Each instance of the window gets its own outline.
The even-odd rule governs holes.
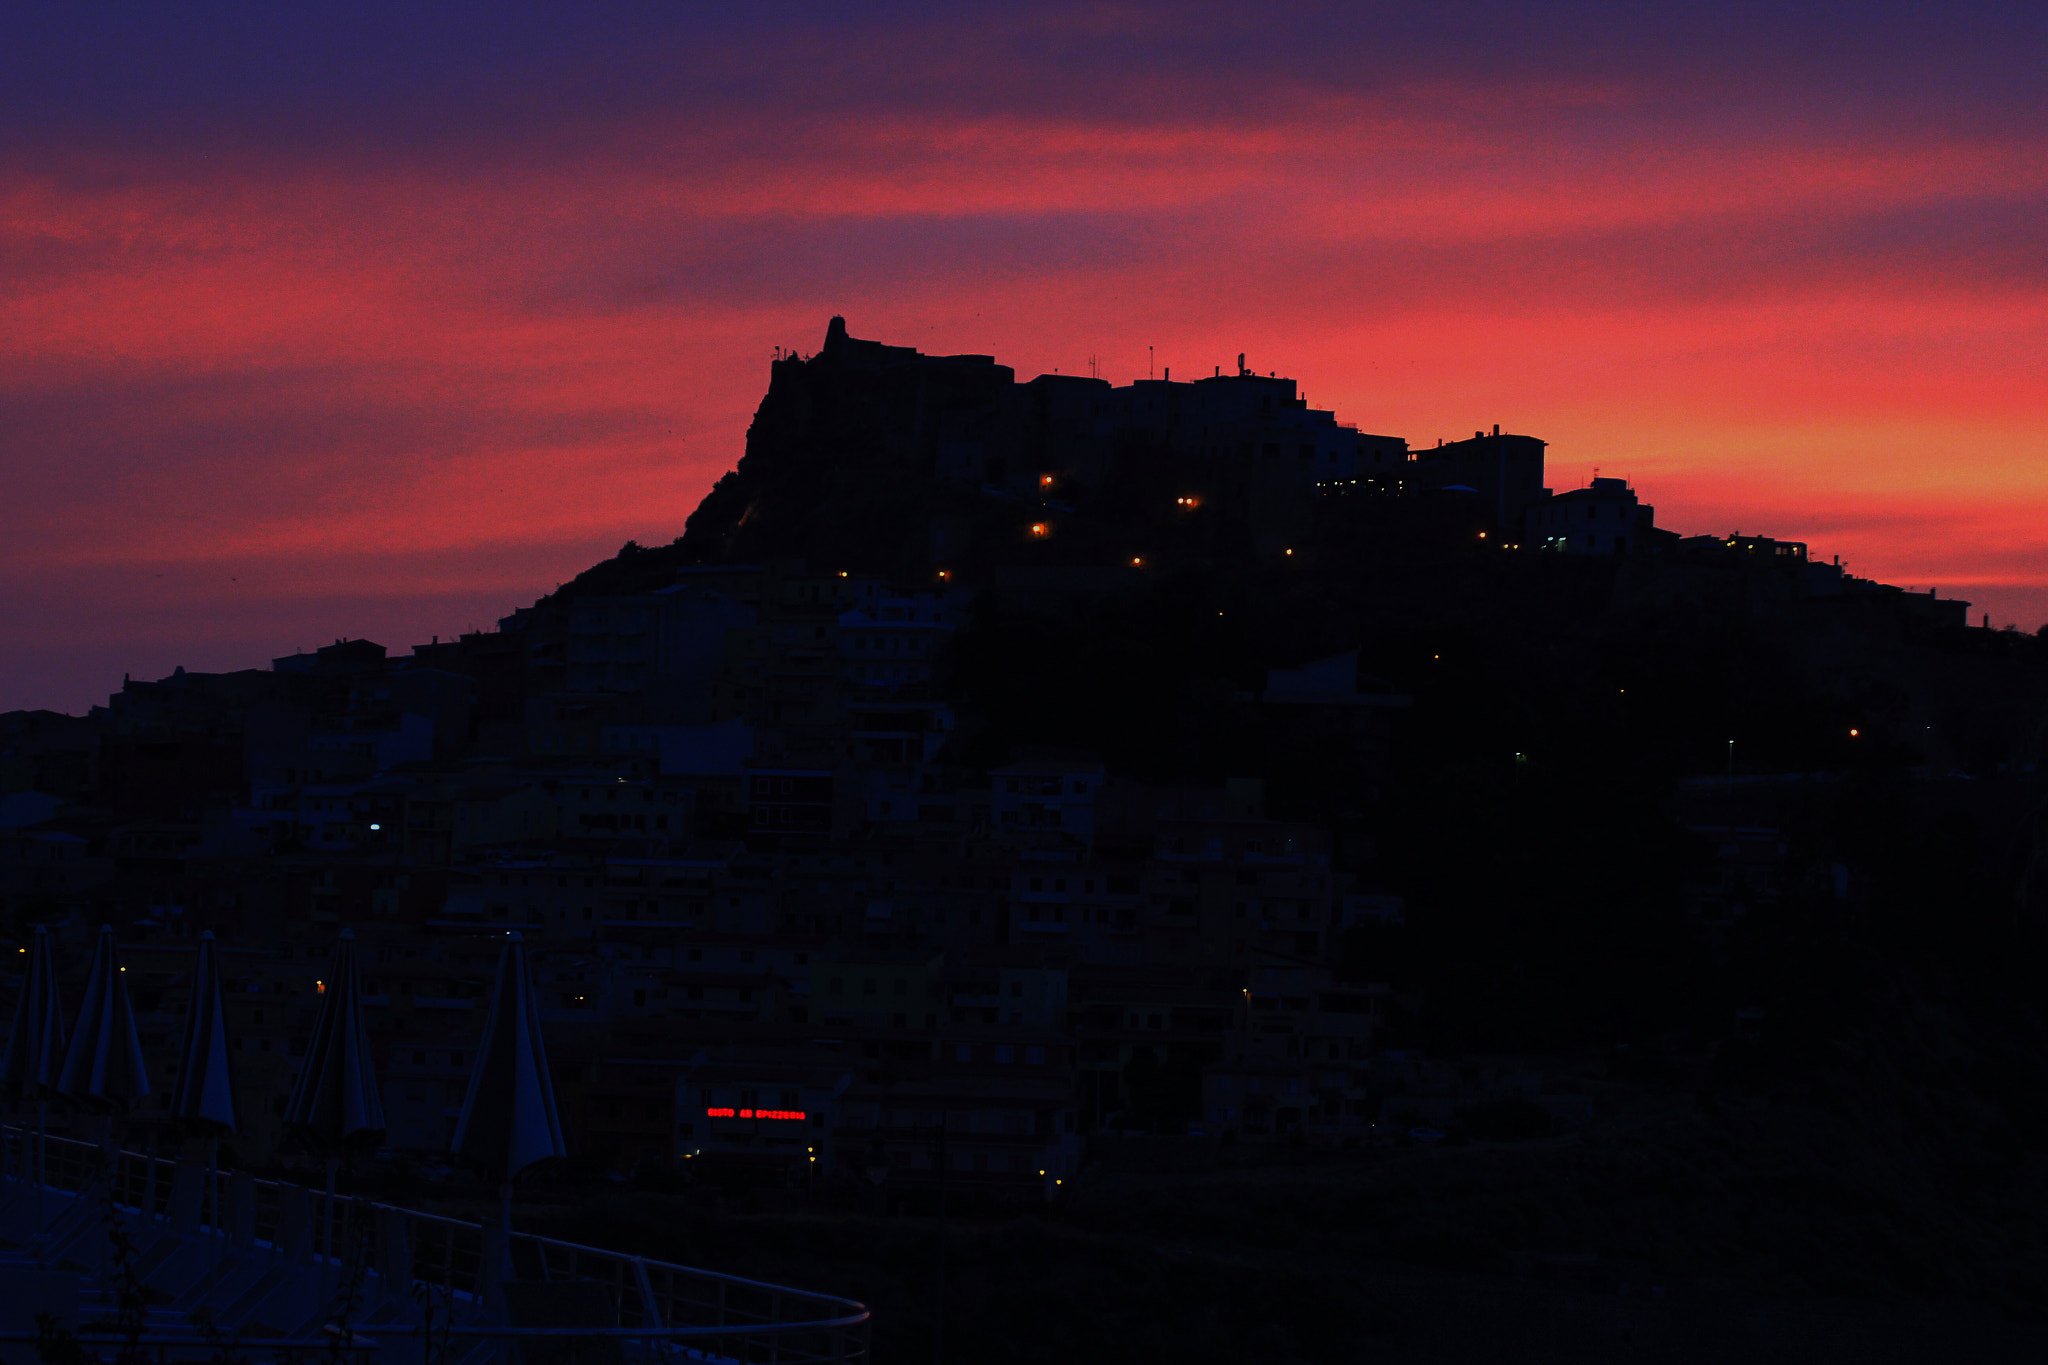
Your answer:
[[[1026,1064],[1039,1065],[1045,1062],[1045,1050],[1043,1046],[1031,1046],[1026,1048]]]

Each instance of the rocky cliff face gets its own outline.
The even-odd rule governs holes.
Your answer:
[[[775,361],[770,386],[749,429],[745,455],[689,518],[680,545],[687,559],[705,562],[803,557],[820,566],[923,578],[934,560],[933,526],[951,500],[933,475],[942,451],[1001,445],[1013,372],[985,356],[935,356],[849,337],[843,319],[834,317],[818,354]]]

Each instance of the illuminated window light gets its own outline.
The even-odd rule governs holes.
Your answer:
[[[1030,526],[1030,531],[1033,536],[1041,538],[1047,536],[1049,528],[1045,523],[1035,523]]]

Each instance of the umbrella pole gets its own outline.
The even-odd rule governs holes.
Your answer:
[[[326,1160],[326,1222],[325,1253],[322,1261],[321,1278],[323,1295],[328,1294],[329,1272],[334,1262],[335,1240],[335,1221],[336,1179],[339,1162],[338,1158],[331,1156]]]
[[[208,1136],[207,1143],[206,1191],[213,1207],[209,1225],[207,1279],[209,1291],[214,1287],[217,1274],[218,1244],[221,1231],[217,1182],[217,1171],[218,1137]]]
[[[501,1182],[499,1190],[501,1238],[501,1257],[498,1272],[501,1295],[513,1277],[512,1238],[512,1185],[509,1178]]]
[[[35,1207],[35,1239],[40,1259],[44,1244],[45,1223],[44,1185],[47,1181],[47,1100],[39,1097],[37,1103]]]
[[[144,1145],[145,1176],[141,1223],[146,1227],[156,1223],[155,1199],[156,1177],[156,1151],[158,1143],[158,1134],[154,1128],[146,1129],[146,1137]]]

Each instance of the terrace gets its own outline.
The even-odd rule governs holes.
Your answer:
[[[860,1303],[518,1232],[496,1220],[474,1223],[180,1160],[50,1136],[37,1163],[34,1129],[0,1124],[0,1361],[33,1362],[37,1313],[48,1313],[80,1335],[86,1360],[149,1361],[303,1359],[317,1352],[363,1365],[480,1365],[500,1361],[635,1365],[639,1362],[865,1362],[869,1313]]]

